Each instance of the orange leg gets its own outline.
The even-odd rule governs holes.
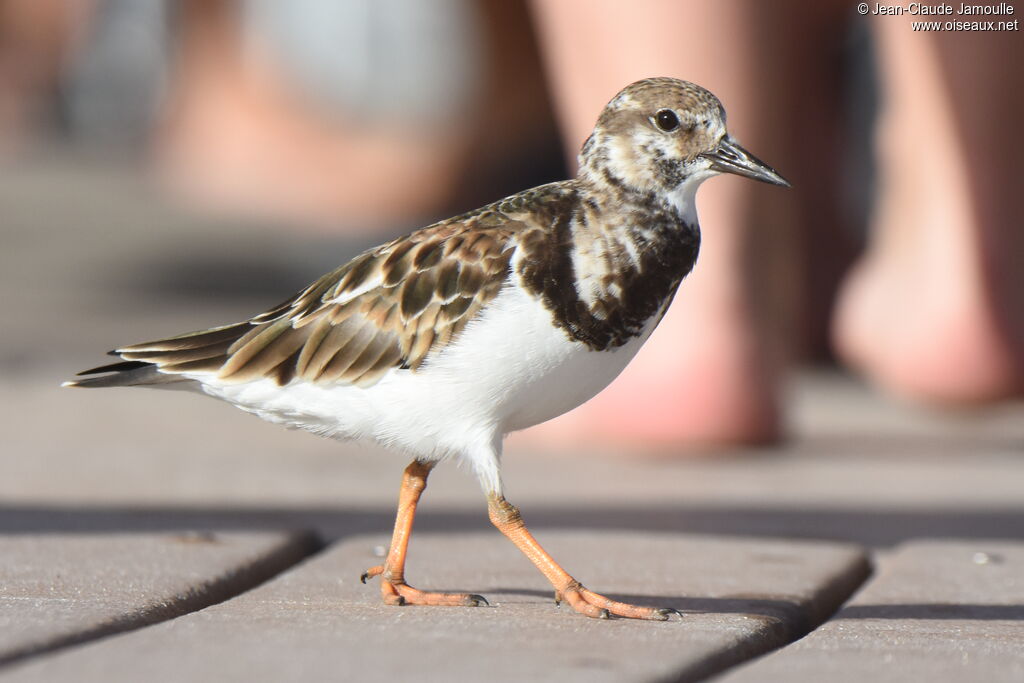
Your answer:
[[[585,588],[562,568],[540,545],[527,529],[517,508],[509,503],[501,496],[492,494],[488,498],[490,519],[495,526],[519,548],[549,580],[555,589],[556,604],[565,601],[574,609],[584,615],[596,618],[608,618],[613,614],[621,617],[665,621],[673,615],[682,616],[677,610],[670,608],[657,608],[640,606],[614,601]]]
[[[364,584],[368,578],[380,576],[382,598],[386,604],[397,605],[477,606],[489,604],[482,596],[465,593],[446,593],[421,591],[410,586],[404,580],[404,570],[408,544],[419,499],[426,486],[427,478],[435,463],[413,461],[404,471],[392,541],[385,563],[368,569],[360,578]]]

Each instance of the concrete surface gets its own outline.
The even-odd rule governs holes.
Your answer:
[[[96,681],[265,680],[322,681],[336,678],[369,681],[422,680],[451,681],[485,679],[496,682],[529,680],[598,681],[696,680],[729,664],[791,641],[835,610],[868,572],[861,550],[839,544],[707,538],[670,535],[561,532],[540,534],[552,553],[592,588],[637,603],[674,607],[686,613],[682,622],[599,621],[553,606],[550,585],[511,544],[497,534],[421,535],[414,539],[408,575],[412,584],[426,589],[469,590],[486,595],[492,606],[477,608],[386,607],[380,603],[378,584],[361,585],[357,576],[379,560],[373,550],[388,540],[383,536],[361,536],[346,540],[270,582],[235,599],[173,621],[52,656],[12,671],[4,681]]]
[[[229,598],[248,589],[298,561],[316,547],[309,534],[184,532],[175,534],[65,535],[0,536],[0,665],[67,646],[173,618]]]
[[[0,679],[108,680],[120,670],[158,679],[289,680],[337,669],[339,677],[360,678],[382,670],[410,680],[428,680],[435,671],[466,680],[526,670],[537,679],[693,680],[742,663],[774,646],[783,648],[737,672],[748,680],[1012,680],[1020,674],[1020,545],[1024,543],[1024,404],[1011,403],[968,411],[931,411],[897,403],[836,372],[801,371],[788,395],[792,440],[771,448],[688,454],[600,448],[558,450],[525,439],[510,443],[503,468],[509,496],[536,534],[590,587],[641,601],[666,599],[690,612],[682,624],[594,623],[552,607],[542,578],[489,526],[482,494],[468,472],[445,466],[432,475],[414,535],[409,577],[424,587],[478,590],[501,604],[485,611],[382,608],[376,590],[353,582],[391,525],[403,458],[284,430],[197,395],[140,390],[70,391],[57,386],[73,372],[104,362],[104,349],[233,320],[263,309],[364,246],[366,239],[309,234],[287,226],[232,222],[193,214],[156,194],[135,169],[59,157],[0,168],[0,286],[6,308],[0,344],[0,589],[91,593],[96,597],[45,605],[29,600],[0,601],[0,647],[33,655],[0,669]],[[173,538],[193,531],[240,539],[226,548],[184,545],[196,562],[158,562]],[[860,568],[863,551],[879,571],[835,619],[827,620]],[[297,545],[294,529],[313,531],[326,549],[304,561]],[[261,564],[266,574],[231,584],[239,568]],[[445,547],[455,548],[458,561],[440,561]],[[115,623],[119,634],[90,628]]]
[[[882,557],[875,577],[829,621],[800,641],[716,680],[731,683],[780,680],[893,683],[907,681],[985,681],[991,683],[1024,681],[1024,544],[982,539],[970,542],[911,542]]]

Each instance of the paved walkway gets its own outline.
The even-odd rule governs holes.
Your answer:
[[[0,681],[277,680],[670,680],[907,681],[1024,681],[1024,406],[1014,405],[968,414],[928,413],[885,401],[845,377],[804,372],[792,386],[794,440],[780,447],[683,459],[611,452],[557,453],[513,443],[506,458],[507,491],[541,541],[589,587],[623,599],[682,610],[681,623],[595,622],[555,607],[544,579],[488,523],[481,493],[467,472],[441,467],[432,478],[411,548],[409,580],[423,588],[482,592],[492,603],[488,608],[390,608],[379,605],[377,586],[358,583],[359,572],[378,561],[391,521],[402,459],[277,428],[223,405],[174,392],[60,390],[57,385],[68,373],[97,361],[110,345],[202,326],[249,314],[327,266],[324,238],[301,236],[306,247],[285,244],[282,231],[210,224],[161,205],[136,178],[114,172],[82,174],[73,164],[42,162],[16,172],[0,170],[0,280],[8,315],[0,345],[0,408],[4,417],[0,469]],[[238,247],[243,269],[219,275],[228,250]],[[246,279],[258,295],[244,298],[230,286]]]

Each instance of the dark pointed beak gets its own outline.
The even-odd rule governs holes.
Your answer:
[[[731,173],[771,184],[787,187],[792,185],[772,168],[746,150],[729,136],[725,136],[716,149],[700,155],[710,160],[712,169],[724,173]]]

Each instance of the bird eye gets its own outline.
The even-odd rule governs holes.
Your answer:
[[[679,125],[679,120],[675,112],[670,109],[661,109],[655,115],[655,122],[659,129],[665,132],[670,132],[676,129]]]

